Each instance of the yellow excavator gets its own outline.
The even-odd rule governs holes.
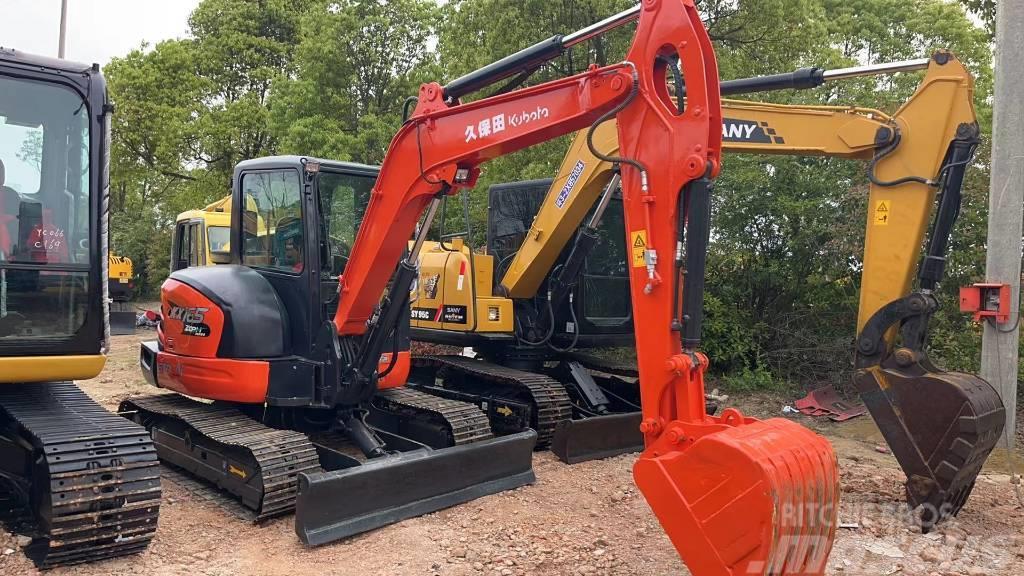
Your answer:
[[[161,492],[157,454],[146,429],[102,408],[72,382],[96,377],[104,367],[110,332],[108,320],[108,206],[109,118],[112,110],[99,67],[0,49],[0,150],[19,152],[0,161],[0,517],[11,519],[17,532],[32,537],[24,552],[42,569],[121,556],[143,550],[156,531]]]
[[[109,318],[111,333],[115,335],[128,335],[134,333],[136,324],[136,314],[131,301],[134,296],[134,268],[133,261],[125,256],[118,256],[111,252],[108,258],[108,292],[110,300]]]
[[[200,209],[183,212],[177,216],[172,246],[171,271],[197,266],[216,264],[225,264],[230,262],[231,195],[230,194]]]
[[[639,402],[629,366],[579,352],[585,348],[632,343],[633,326],[629,301],[629,266],[644,266],[645,239],[638,234],[625,239],[616,166],[599,158],[618,152],[616,128],[612,121],[596,128],[588,145],[586,133],[577,134],[555,179],[497,185],[490,189],[486,254],[467,245],[468,231],[447,234],[422,248],[418,281],[411,296],[412,340],[471,348],[476,357],[434,355],[413,358],[411,386],[444,397],[475,402],[487,411],[496,432],[534,427],[561,459],[570,463],[641,449]],[[922,60],[844,70],[805,69],[759,86],[764,89],[807,87],[848,76],[928,69],[914,95],[894,114],[859,107],[795,106],[723,100],[723,147],[728,152],[842,157],[866,161],[870,188],[856,346],[856,383],[862,398],[907,475],[907,501],[920,511],[925,528],[961,509],[1002,430],[1006,416],[997,392],[975,375],[945,372],[929,362],[925,350],[928,321],[939,305],[933,290],[942,276],[950,233],[958,212],[963,175],[978,142],[971,75],[951,53],[942,51]],[[516,391],[556,381],[567,391],[562,418],[531,412],[531,397]],[[722,94],[749,92],[752,86],[722,82]],[[935,216],[923,258],[920,252],[933,211]]]

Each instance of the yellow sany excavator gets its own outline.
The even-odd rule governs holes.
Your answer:
[[[629,302],[628,271],[644,264],[646,237],[623,234],[617,166],[598,157],[617,154],[618,142],[613,122],[597,127],[588,146],[586,131],[577,134],[555,179],[493,186],[490,192],[487,254],[477,253],[456,233],[422,247],[418,282],[411,297],[412,339],[473,348],[477,356],[414,357],[412,387],[441,396],[476,403],[487,411],[495,430],[501,432],[531,427],[568,463],[641,449],[639,401],[628,367],[578,352],[582,348],[631,343],[634,330]],[[858,107],[794,106],[723,100],[723,148],[734,153],[832,156],[866,161],[870,188],[856,350],[856,382],[862,398],[907,475],[907,500],[920,510],[925,527],[959,511],[1002,430],[1006,416],[999,396],[989,384],[974,375],[946,372],[929,363],[925,350],[928,320],[939,305],[932,291],[942,276],[950,233],[959,209],[962,178],[978,141],[971,75],[950,52],[938,52],[929,59],[845,70],[806,69],[759,86],[722,82],[723,94],[814,85],[848,76],[928,69],[914,95],[893,115]],[[923,259],[921,249],[932,213],[936,213]],[[559,399],[533,397],[536,390]]]

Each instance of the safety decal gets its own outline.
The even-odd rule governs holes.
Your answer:
[[[424,291],[427,299],[432,299],[436,298],[440,274],[434,274],[427,277],[424,283]]]
[[[464,286],[464,282],[466,273],[466,262],[464,259],[460,264],[460,269],[459,274],[457,280],[457,290],[462,291]]]
[[[556,207],[562,208],[571,194],[573,189],[577,183],[585,168],[585,164],[582,160],[578,160],[561,190],[556,198],[555,203]]]
[[[873,223],[877,226],[884,226],[889,224],[889,221],[891,209],[891,201],[881,200],[876,203],[873,215]]]
[[[632,267],[645,267],[645,261],[644,255],[647,248],[647,234],[645,229],[630,232],[630,242],[632,257]]]

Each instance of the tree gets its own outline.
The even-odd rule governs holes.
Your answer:
[[[297,51],[295,76],[280,76],[273,86],[272,121],[275,133],[281,138],[281,149],[286,152],[378,164],[383,158],[391,138],[401,125],[403,100],[417,93],[420,83],[434,78],[437,73],[437,62],[429,46],[433,25],[438,21],[438,9],[432,0],[401,0],[388,2],[350,1],[321,2],[303,18],[301,38]]]
[[[204,0],[194,11],[189,21],[192,38],[162,42],[152,47],[144,45],[122,58],[114,59],[105,69],[111,98],[114,103],[111,179],[112,212],[115,250],[132,257],[142,275],[141,292],[154,292],[166,275],[174,218],[179,212],[201,206],[228,191],[232,170],[238,160],[275,153],[276,140],[268,129],[270,84],[275,76],[292,73],[292,61],[298,38],[298,22],[312,0]]]

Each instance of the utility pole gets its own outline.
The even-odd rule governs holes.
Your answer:
[[[1008,283],[1011,288],[1011,308],[1010,323],[1001,325],[990,322],[984,324],[981,366],[981,375],[999,391],[1006,409],[1005,446],[1012,447],[1015,434],[1017,387],[1022,241],[1022,211],[1024,207],[1024,107],[1020,104],[1024,94],[1024,74],[1019,73],[1024,67],[1024,1],[1001,1],[997,3],[994,106],[986,272],[988,283]]]
[[[65,47],[67,23],[67,0],[62,0],[61,7],[60,30],[59,35],[58,58],[63,59],[65,58]]]

